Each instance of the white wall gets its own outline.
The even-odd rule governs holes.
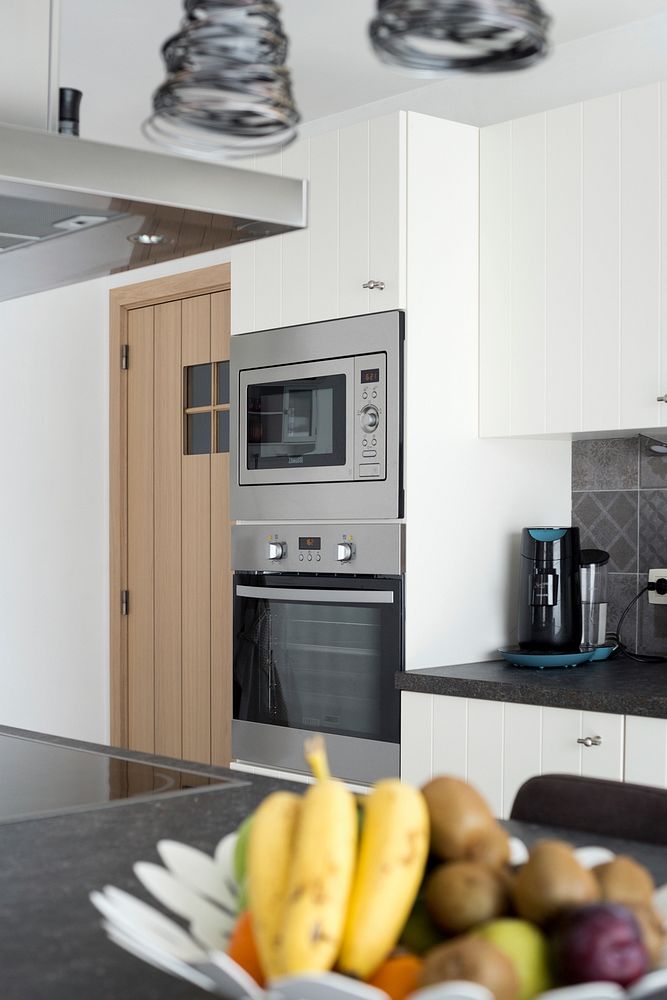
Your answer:
[[[3,477],[0,494],[0,723],[87,740],[106,742],[109,736],[108,499],[108,288],[230,259],[223,251],[67,287],[0,304],[0,341],[4,374],[0,402]]]

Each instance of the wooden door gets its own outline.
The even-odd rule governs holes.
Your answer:
[[[133,749],[225,765],[230,759],[231,707],[231,589],[229,504],[229,363],[230,307],[229,270],[227,266],[112,291],[112,360],[127,357],[127,368],[115,376],[112,366],[112,536],[112,650],[112,741]]]

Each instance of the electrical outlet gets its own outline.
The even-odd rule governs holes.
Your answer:
[[[649,583],[654,582],[661,578],[667,579],[667,569],[649,569],[648,579]],[[649,604],[667,604],[667,594],[661,595],[654,591],[649,591],[648,594]]]

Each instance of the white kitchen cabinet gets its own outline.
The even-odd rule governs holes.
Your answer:
[[[497,816],[507,818],[519,787],[529,778],[543,773],[565,773],[624,780],[624,716],[465,698],[402,692],[401,772],[403,779],[418,786],[433,776],[444,773],[472,782],[486,798]],[[591,738],[590,746],[579,741]],[[663,768],[667,756],[663,751]]]
[[[261,240],[232,253],[232,333],[238,333],[406,307],[406,222],[405,217],[408,149],[406,113],[395,113],[301,141],[272,156],[255,158],[244,166],[267,173],[304,178],[309,181],[309,224],[306,230]],[[384,283],[384,290],[363,288],[372,281]]]
[[[625,780],[635,783],[667,788],[667,720],[629,716],[626,720],[625,769]]]
[[[667,390],[667,316],[661,309],[661,290],[667,277],[667,158],[667,85],[656,84],[481,129],[480,241],[480,417],[482,437],[635,430],[667,425],[667,403],[656,402]]]

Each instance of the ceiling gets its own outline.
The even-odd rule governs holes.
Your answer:
[[[291,41],[289,62],[306,132],[314,132],[370,113],[383,112],[403,107],[480,125],[667,78],[667,0],[542,0],[554,19],[552,56],[540,66],[526,71],[485,76],[455,74],[435,83],[397,73],[380,64],[368,46],[366,27],[375,7],[375,0],[282,0],[284,25]],[[139,129],[150,108],[150,94],[164,77],[159,51],[164,40],[176,30],[183,9],[180,0],[114,0],[113,6],[82,0],[61,0],[61,85],[80,87],[84,93],[81,134],[88,138],[134,146],[146,145]]]

